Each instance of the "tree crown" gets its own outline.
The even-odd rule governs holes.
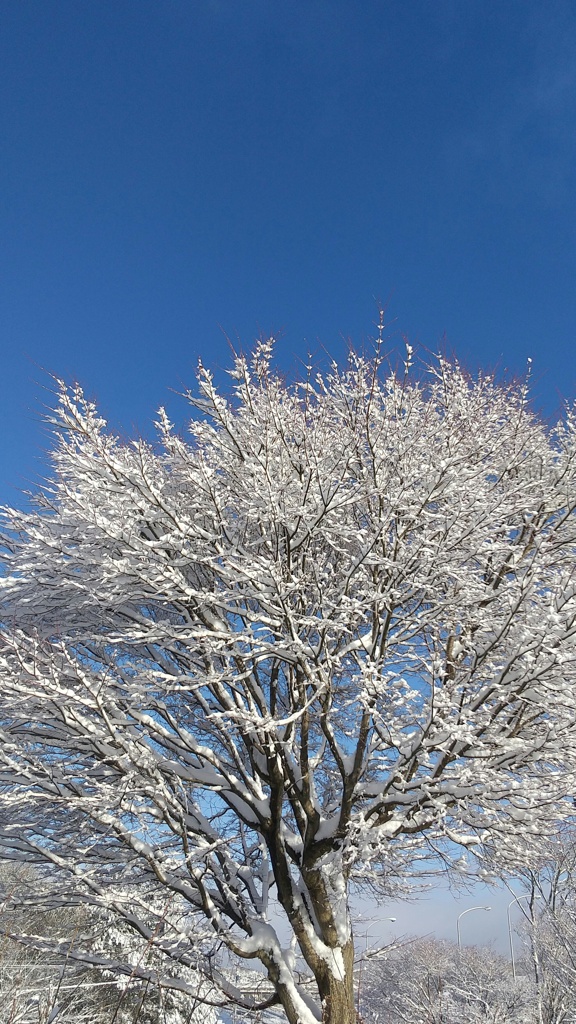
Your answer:
[[[31,513],[4,510],[7,573],[1,581],[5,798],[0,840],[7,851],[52,863],[95,901],[112,907],[171,957],[190,940],[181,907],[200,915],[233,952],[261,958],[283,1000],[286,957],[266,909],[270,892],[285,914],[307,964],[332,970],[350,935],[346,891],[350,878],[369,880],[389,893],[411,863],[458,847],[478,851],[497,842],[500,859],[511,863],[562,814],[573,773],[576,720],[574,638],[575,449],[573,412],[551,431],[531,412],[523,385],[502,386],[489,374],[472,379],[455,363],[439,359],[422,380],[385,371],[382,360],[351,356],[347,366],[288,385],[273,370],[268,342],[233,364],[233,395],[224,396],[201,366],[189,441],[177,435],[163,409],[158,416],[160,447],[116,439],[80,390],[62,387],[55,417],[54,477]],[[179,908],[162,936],[149,924],[149,892],[171,892]]]

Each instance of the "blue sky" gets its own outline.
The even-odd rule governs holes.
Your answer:
[[[307,353],[343,355],[348,340],[361,346],[373,335],[379,302],[386,304],[391,347],[405,333],[413,343],[435,351],[443,340],[466,362],[523,372],[528,355],[534,359],[537,400],[548,415],[576,391],[575,327],[576,323],[576,7],[573,2],[518,0],[278,0],[7,0],[0,7],[0,334],[2,354],[0,500],[20,503],[19,491],[40,475],[46,439],[41,420],[46,394],[44,370],[79,380],[123,433],[149,432],[154,410],[166,401],[176,420],[186,412],[169,390],[190,384],[198,357],[215,366],[227,365],[228,341],[246,348],[260,332],[278,334],[280,363],[290,369]]]
[[[215,367],[227,366],[230,342],[246,349],[260,333],[278,335],[278,359],[288,371],[308,354],[344,356],[348,342],[362,346],[374,335],[379,306],[385,304],[392,350],[404,335],[423,350],[453,349],[465,363],[521,373],[533,358],[536,403],[551,417],[563,398],[576,395],[576,5],[570,0],[222,0],[6,0],[0,6],[0,340],[2,387],[0,410],[0,502],[22,503],[22,491],[42,475],[47,437],[42,421],[50,372],[82,383],[118,431],[149,434],[156,407],[164,403],[177,421],[187,411],[175,391],[190,386],[198,358]],[[443,903],[414,911],[425,931],[441,925],[452,936],[462,904]],[[501,912],[466,919],[467,932],[506,942]]]

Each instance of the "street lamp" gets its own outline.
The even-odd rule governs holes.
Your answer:
[[[510,950],[513,980],[516,980],[516,969],[514,951],[510,912],[511,907],[523,899],[540,899],[541,895],[535,895],[532,893],[525,893],[514,898],[509,904],[507,908],[507,914]]]
[[[384,922],[389,922],[393,923],[397,921],[397,917],[388,917],[384,918],[380,918],[371,922],[368,926],[365,931],[365,945],[363,954],[360,962],[362,963],[367,957],[369,948],[368,944],[368,935],[371,928],[377,924]],[[371,950],[375,944],[374,941],[370,947]]]
[[[361,996],[361,992],[364,968],[365,961],[367,957],[368,943],[368,932],[373,925],[379,923],[382,918],[368,925],[365,932],[365,947],[361,958],[359,962],[357,996],[357,1016],[360,1021]],[[395,917],[389,917],[382,920],[392,922],[396,922],[397,918]]]
[[[489,911],[492,909],[490,906],[475,906],[464,911],[458,916],[457,921],[457,944],[459,949],[461,949],[460,919],[466,914],[476,910]]]

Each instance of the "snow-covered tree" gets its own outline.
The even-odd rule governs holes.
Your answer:
[[[538,1024],[536,990],[534,981],[523,976],[513,980],[509,962],[505,957],[487,948],[467,947],[460,949],[452,943],[431,939],[415,939],[402,946],[380,961],[370,964],[366,974],[360,1009],[362,1024],[463,1024]]]
[[[140,936],[132,934],[105,911],[94,911],[82,903],[77,906],[42,910],[42,887],[44,879],[25,865],[13,866],[5,862],[0,865],[0,991],[1,1019],[8,1024],[87,1024],[133,1024],[136,1020],[141,1024],[215,1024],[217,1012],[203,1003],[200,997],[206,986],[199,985],[199,997],[195,1002],[189,995],[151,984],[149,979],[140,979],[134,974],[121,976],[85,966],[74,954],[75,939],[81,934],[85,950],[88,937],[92,954],[103,950],[126,962],[154,964],[154,953]],[[28,936],[24,942],[9,937],[24,933]],[[195,977],[188,971],[188,981],[193,982]]]
[[[553,430],[531,413],[524,385],[501,385],[488,374],[473,378],[442,358],[419,377],[387,371],[382,359],[352,355],[346,367],[289,385],[273,370],[270,343],[262,343],[250,360],[236,359],[228,396],[201,367],[189,440],[180,437],[161,410],[158,445],[117,439],[79,388],[59,391],[53,477],[30,511],[4,510],[6,570],[0,581],[0,766],[0,842],[3,855],[47,865],[43,896],[54,905],[83,900],[107,909],[143,938],[155,959],[126,962],[109,953],[107,963],[129,975],[198,996],[191,972],[203,972],[205,999],[280,1004],[290,1024],[352,1024],[355,1018],[350,886],[365,883],[387,895],[409,868],[478,855],[496,845],[501,863],[514,864],[572,807],[576,742],[576,415],[571,409]],[[239,993],[218,947],[246,961],[259,961],[269,986],[263,996]],[[76,955],[101,964],[107,959],[78,937]]]
[[[113,1002],[104,996],[104,987],[115,992],[116,980],[106,982],[99,976],[67,957],[65,948],[60,955],[12,940],[9,934],[25,931],[48,935],[57,940],[81,928],[86,918],[86,909],[82,906],[43,912],[31,908],[28,904],[35,901],[39,879],[34,871],[25,866],[2,863],[0,867],[0,994],[1,1020],[7,1024],[100,1024],[109,1024],[112,1013],[104,1013],[104,1002],[114,1010]]]
[[[574,1019],[576,1012],[576,836],[572,825],[544,843],[538,857],[533,858],[532,865],[521,868],[516,874],[530,898],[520,904],[524,914],[524,923],[519,929],[531,962],[532,972],[537,981],[539,1017],[539,1024],[566,1024]]]
[[[574,909],[563,905],[553,912],[548,908],[538,915],[527,937],[538,985],[539,1024],[567,1024],[575,1020],[576,1010],[576,923],[574,917]]]

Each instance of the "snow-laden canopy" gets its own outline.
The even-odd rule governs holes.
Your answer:
[[[242,958],[259,958],[290,1022],[352,1021],[349,883],[365,880],[390,893],[425,859],[496,849],[502,863],[512,863],[572,807],[576,721],[575,545],[576,455],[572,412],[552,431],[529,410],[525,386],[502,386],[490,376],[471,377],[442,359],[421,378],[387,372],[380,361],[352,356],[347,367],[289,385],[272,369],[270,344],[262,344],[250,360],[236,359],[231,393],[219,393],[208,370],[200,368],[190,438],[179,437],[161,410],[158,445],[118,440],[79,390],[62,387],[55,416],[54,476],[31,512],[4,510],[6,573],[0,581],[2,777],[0,842],[5,854],[51,865],[61,899],[87,899],[120,915],[174,964],[206,970],[231,998],[233,986],[203,955],[210,935]],[[316,994],[300,982],[302,962],[316,978]]]

